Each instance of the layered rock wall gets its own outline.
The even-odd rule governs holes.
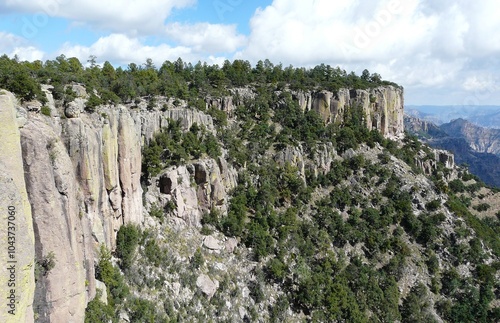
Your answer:
[[[392,86],[385,86],[366,90],[357,90],[341,89],[335,93],[329,91],[305,92],[294,92],[293,96],[303,111],[314,110],[320,115],[325,123],[342,123],[346,110],[350,107],[362,107],[364,113],[366,117],[365,122],[368,129],[375,129],[379,131],[386,137],[396,137],[401,136],[404,132],[404,105],[403,90]]]

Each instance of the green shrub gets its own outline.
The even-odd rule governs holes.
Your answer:
[[[412,288],[409,294],[403,302],[401,309],[401,313],[403,322],[420,322],[424,323],[431,322],[437,322],[431,313],[431,305],[429,301],[429,297],[427,289],[424,285],[420,283]]]
[[[42,106],[41,109],[41,113],[46,116],[49,116],[50,118],[51,114],[51,110],[50,108],[46,106]]]
[[[112,307],[116,304],[120,304],[125,297],[129,294],[129,289],[124,280],[121,274],[119,269],[113,266],[111,262],[111,254],[109,250],[103,245],[101,245],[98,265],[96,269],[96,278],[103,281],[107,288],[108,302]]]
[[[204,258],[202,252],[200,248],[197,248],[197,249],[194,254],[191,258],[191,265],[193,269],[198,269],[203,266],[204,262]]]
[[[485,203],[483,203],[473,206],[474,209],[479,212],[483,212],[488,210],[491,206],[489,204]]]
[[[93,93],[91,93],[86,103],[85,108],[86,111],[91,113],[95,112],[96,109],[99,105],[103,104],[103,100],[97,96]]]
[[[56,266],[56,262],[55,255],[53,251],[50,251],[49,253],[40,260],[36,260],[35,263],[35,281],[39,280],[42,276],[47,276],[50,271]]]
[[[151,207],[150,212],[149,211],[151,217],[156,218],[160,220],[160,222],[163,220],[164,216],[164,211],[159,207],[155,204],[154,203]]]
[[[127,309],[131,323],[154,322],[165,322],[165,318],[163,318],[158,314],[156,309],[158,305],[148,300],[135,297],[127,302]]]
[[[158,245],[155,240],[151,239],[148,239],[145,246],[144,251],[144,253],[149,263],[157,267],[160,266],[161,262],[163,261],[162,252],[161,248]]]
[[[139,240],[139,230],[135,225],[131,224],[127,224],[121,226],[117,234],[116,245],[116,253],[117,257],[121,259],[120,265],[122,269],[126,269],[130,268],[133,260],[135,249],[138,244]]]
[[[459,179],[456,179],[450,182],[449,182],[448,186],[451,192],[454,193],[459,193],[464,192],[466,188],[463,182]]]
[[[95,297],[88,303],[85,312],[85,316],[84,323],[107,323],[112,321],[114,317],[114,312],[112,307],[108,304],[103,303],[100,299],[102,295],[102,290],[97,289]]]
[[[437,199],[427,203],[425,204],[427,211],[436,211],[441,205],[441,201],[438,199]]]

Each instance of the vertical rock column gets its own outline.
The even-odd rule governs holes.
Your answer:
[[[35,250],[38,263],[34,308],[36,322],[83,322],[84,318],[87,295],[85,284],[86,276],[84,248],[85,240],[81,214],[79,209],[78,186],[72,163],[59,136],[55,134],[52,128],[37,118],[31,118],[21,130],[22,146],[26,185],[30,202],[32,206],[32,212],[36,246]]]
[[[20,138],[20,134],[16,120],[15,99],[11,94],[0,94],[0,227],[0,309],[0,322],[34,322],[34,317],[32,305],[35,287],[34,276],[34,235],[31,210],[25,184]]]
[[[136,130],[134,121],[130,114],[123,108],[120,112],[118,130],[118,152],[119,174],[120,185],[122,190],[122,205],[123,219],[124,223],[141,223],[144,221],[142,211],[142,189],[140,185],[141,167],[141,135]]]

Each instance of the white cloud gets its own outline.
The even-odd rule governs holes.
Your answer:
[[[203,23],[191,24],[172,23],[165,27],[165,32],[167,36],[182,45],[191,47],[195,50],[201,52],[216,53],[233,52],[246,44],[246,37],[237,33],[236,25],[227,25]]]
[[[195,4],[197,0],[111,0],[106,2],[93,0],[8,0],[0,4],[0,12],[27,12],[38,18],[63,17],[70,19],[72,23],[92,27],[108,34],[89,46],[82,46],[77,43],[64,45],[58,53],[79,57],[84,63],[89,55],[96,55],[100,61],[108,60],[116,64],[140,63],[150,56],[158,65],[165,60],[174,60],[181,56],[186,61],[196,62],[221,63],[227,57],[240,58],[254,62],[268,58],[275,63],[292,64],[296,66],[311,66],[323,63],[359,72],[366,68],[404,86],[412,99],[427,92],[433,94],[433,100],[441,90],[443,103],[450,104],[488,86],[488,82],[498,83],[487,75],[497,75],[500,70],[500,20],[498,14],[500,7],[498,0],[471,1],[467,0],[446,1],[424,0],[376,0],[372,1],[350,0],[275,0],[267,7],[257,9],[250,21],[250,35],[240,35],[235,25],[212,24],[200,21],[165,23],[174,8],[185,8]],[[18,53],[23,57],[42,57],[43,53],[20,39],[0,33],[0,50],[6,53]],[[158,42],[167,39],[172,43],[151,46],[144,43],[153,36]]]
[[[90,26],[118,32],[126,33],[131,35],[140,34],[151,34],[158,30],[162,29],[165,20],[174,8],[184,8],[194,4],[197,0],[150,0],[146,1],[132,0],[109,0],[105,1],[97,0],[10,0],[0,6],[3,10],[14,10],[22,12],[31,13],[40,17],[50,18],[51,17],[63,17]]]
[[[57,52],[62,53],[68,57],[75,57],[79,58],[81,62],[86,62],[88,58],[92,55],[96,56],[99,62],[109,61],[115,64],[126,65],[132,62],[140,64],[145,62],[147,58],[151,58],[156,64],[160,64],[167,60],[175,60],[179,57],[185,59],[193,56],[191,48],[179,46],[175,48],[165,44],[154,46],[145,45],[137,38],[131,37],[121,34],[112,34],[108,36],[99,38],[95,43],[90,46],[74,45],[67,43]]]
[[[44,52],[37,48],[29,44],[25,39],[18,36],[0,31],[0,53],[4,53],[13,58],[16,54],[20,61],[29,61],[42,60],[44,57]]]
[[[498,89],[498,87],[495,83],[494,78],[490,75],[484,75],[480,76],[475,75],[468,77],[463,83],[463,88],[467,91],[472,91],[476,92],[485,91],[493,91]]]
[[[251,21],[251,33],[248,38],[248,46],[234,56],[254,61],[267,58],[274,62],[303,66],[309,66],[324,63],[360,72],[365,68],[381,74],[385,78],[400,83],[411,90],[438,89],[443,93],[443,100],[455,100],[446,91],[464,90],[470,91],[487,85],[481,77],[486,69],[495,69],[498,74],[500,64],[487,64],[500,55],[500,21],[497,14],[500,9],[500,3],[495,0],[476,2],[461,0],[444,3],[432,0],[388,0],[366,1],[340,0],[336,1],[320,0],[309,2],[298,0],[274,0],[272,4],[262,9],[257,10]]]
[[[264,56],[274,61],[281,61],[294,64],[315,64],[319,62],[334,62],[343,63],[371,59],[381,60],[386,58],[387,50],[396,51],[404,48],[406,44],[412,45],[419,42],[423,37],[422,33],[433,20],[427,19],[419,21],[415,24],[412,10],[417,4],[416,0],[405,1],[389,0],[368,3],[359,1],[335,1],[321,0],[310,3],[298,0],[275,0],[272,5],[257,11],[251,21],[252,32],[249,38],[249,47],[239,55],[255,58]],[[409,40],[408,33],[413,34],[413,39]]]

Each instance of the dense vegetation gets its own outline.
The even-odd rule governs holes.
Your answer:
[[[116,68],[107,61],[100,67],[96,62],[96,57],[91,56],[87,62],[89,67],[84,67],[77,58],[66,58],[63,54],[54,60],[27,62],[21,62],[17,59],[2,55],[0,59],[0,87],[13,92],[23,100],[38,99],[45,103],[46,99],[41,90],[40,84],[49,84],[54,86],[53,92],[55,99],[69,101],[74,97],[74,93],[64,86],[73,82],[84,84],[91,95],[87,104],[90,111],[100,104],[108,103],[129,102],[138,97],[153,97],[158,95],[194,101],[199,98],[209,95],[220,95],[226,93],[228,88],[250,85],[275,84],[279,89],[287,85],[294,89],[303,89],[320,88],[335,91],[342,87],[351,88],[367,88],[382,85],[395,84],[382,80],[380,74],[370,74],[366,69],[361,76],[323,64],[310,69],[272,64],[269,60],[259,61],[254,68],[248,61],[236,60],[232,62],[226,61],[222,66],[203,63],[199,62],[195,65],[185,62],[180,58],[174,62],[165,61],[158,69],[150,58],[142,65],[131,63],[125,68]]]

